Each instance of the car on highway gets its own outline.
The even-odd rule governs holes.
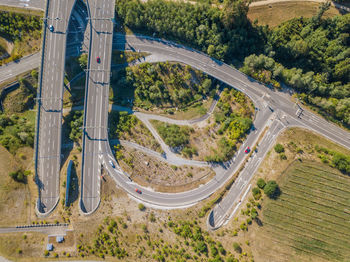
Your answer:
[[[49,27],[50,32],[54,32],[54,27],[55,26],[51,25]]]
[[[114,163],[110,160],[109,159],[109,163],[114,169],[115,167]]]
[[[250,147],[248,146],[245,150],[245,152],[246,154],[250,152]]]
[[[137,188],[135,188],[135,192],[139,194],[142,194],[142,191]]]
[[[100,63],[101,61],[100,57],[98,56],[96,59],[97,63]]]

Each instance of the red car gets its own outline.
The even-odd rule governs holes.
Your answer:
[[[142,191],[136,188],[135,187],[135,192],[139,193],[137,194],[142,194]]]
[[[100,63],[101,61],[100,57],[98,56],[96,59],[97,63]]]
[[[246,154],[250,152],[250,147],[247,147],[245,151]]]

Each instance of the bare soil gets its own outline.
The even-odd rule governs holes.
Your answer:
[[[178,166],[172,166],[154,157],[152,157],[134,149],[127,147],[123,147],[122,152],[125,159],[120,161],[119,162],[124,170],[129,174],[133,180],[143,186],[152,188],[157,191],[164,192],[183,192],[198,187],[198,186],[207,182],[215,175],[214,171],[208,167]]]

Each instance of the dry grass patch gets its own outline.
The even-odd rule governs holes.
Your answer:
[[[248,18],[252,21],[258,19],[258,25],[269,25],[269,27],[273,27],[277,26],[283,22],[287,21],[293,18],[301,16],[307,18],[311,17],[317,14],[320,3],[311,2],[293,1],[288,2],[274,3],[270,4],[261,6],[249,7]],[[331,6],[330,9],[325,12],[324,18],[340,15],[340,12],[333,6]]]
[[[208,167],[178,166],[170,165],[165,162],[161,161],[154,157],[145,154],[135,149],[125,146],[120,150],[124,158],[119,159],[119,163],[126,172],[131,175],[132,180],[141,185],[146,187],[150,187],[157,191],[164,192],[181,192],[196,188],[196,187],[209,181],[216,173]]]
[[[25,262],[38,261],[38,258],[44,258],[44,250],[46,246],[47,239],[46,235],[38,233],[15,233],[11,234],[0,234],[0,251],[2,255],[9,259],[16,261],[21,261]]]

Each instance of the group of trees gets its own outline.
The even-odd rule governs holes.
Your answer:
[[[118,17],[123,23],[131,28],[159,36],[168,38],[172,38],[191,45],[217,58],[222,59],[243,58],[249,54],[262,51],[262,47],[261,43],[265,42],[264,35],[260,32],[260,28],[252,26],[247,18],[248,6],[247,1],[240,0],[236,1],[230,0],[226,0],[222,9],[206,4],[197,4],[159,0],[153,0],[145,2],[134,0],[116,0],[116,8]]]
[[[0,113],[0,144],[6,148],[10,153],[15,154],[18,148],[26,146],[33,147],[34,143],[34,123],[30,121],[24,116],[19,116],[15,114],[9,116],[3,113]]]
[[[350,50],[349,45],[350,15],[338,16],[331,19],[320,19],[327,6],[321,6],[319,13],[313,17],[308,19],[304,18],[295,18],[280,25],[269,34],[268,48],[269,54],[252,55],[245,58],[244,65],[241,69],[243,72],[267,84],[271,84],[275,87],[280,88],[280,83],[284,83],[301,93],[300,97],[306,102],[318,108],[324,115],[343,122],[346,125],[350,126]]]
[[[259,190],[263,190],[264,194],[268,196],[268,197],[272,199],[276,199],[281,193],[281,191],[276,181],[272,180],[265,182],[265,180],[261,178],[259,178],[257,182],[257,187],[256,187],[252,189],[253,195],[255,199],[260,199],[261,195],[261,191]]]
[[[124,111],[118,112],[120,111],[112,111],[109,115],[109,122],[110,128],[109,133],[112,138],[120,138],[126,131],[126,133],[130,133],[133,126],[134,127],[137,123],[137,118],[135,115],[131,115]]]
[[[27,182],[27,176],[28,176],[32,173],[28,170],[24,171],[21,169],[18,170],[13,172],[8,173],[10,174],[8,175],[14,180],[17,182],[26,184]]]
[[[13,41],[21,39],[22,35],[25,34],[32,33],[37,34],[37,38],[41,37],[40,36],[40,32],[42,24],[40,20],[40,17],[36,16],[32,16],[21,14],[10,12],[0,11],[0,23],[1,25],[0,30],[0,34]],[[37,33],[33,32],[37,31]]]
[[[65,117],[64,121],[68,123],[69,127],[69,138],[74,142],[79,143],[82,137],[83,117],[83,111],[72,111],[69,115]]]
[[[286,22],[271,30],[251,23],[247,20],[248,4],[244,1],[225,0],[221,9],[201,2],[197,4],[157,0],[152,0],[144,3],[137,0],[117,0],[117,12],[120,20],[126,25],[134,29],[183,42],[224,61],[231,63],[237,60],[242,61],[246,58],[242,71],[265,83],[271,84],[279,89],[283,82],[299,91],[303,100],[317,108],[326,116],[342,122],[346,125],[350,125],[350,57],[349,46],[350,14],[323,19],[322,15],[329,8],[329,4],[322,4],[317,14],[311,18],[296,18]]]
[[[184,66],[178,63],[161,62],[153,64],[149,63],[144,63],[138,66],[130,67],[126,68],[126,78],[124,82],[127,87],[134,89],[135,100],[134,105],[145,108],[154,106],[163,107],[175,107],[182,108],[195,101],[199,100],[208,95],[213,86],[212,81],[208,76],[201,72],[193,69],[189,66]]]
[[[344,154],[336,151],[330,150],[326,148],[322,147],[320,147],[316,145],[315,150],[319,153],[324,153],[325,155],[320,154],[319,156],[324,163],[328,164],[333,167],[348,175],[350,175],[350,156]]]
[[[190,133],[194,131],[193,129],[187,126],[180,126],[173,124],[166,123],[154,120],[152,123],[156,127],[157,131],[160,135],[166,144],[168,145],[172,148],[177,149],[179,148],[179,151],[182,151],[189,142],[190,137]]]
[[[252,123],[252,112],[248,98],[242,93],[234,89],[226,89],[222,93],[215,112],[214,115],[217,133],[222,136],[218,143],[218,150],[214,150],[213,154],[206,157],[206,161],[217,162],[227,161],[235,153],[237,142],[243,138],[251,127]]]

